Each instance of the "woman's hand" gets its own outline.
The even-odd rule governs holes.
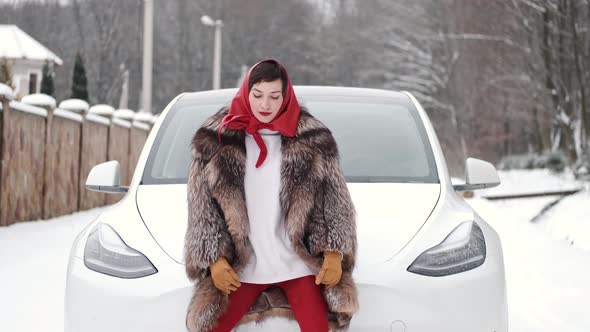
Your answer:
[[[316,285],[322,283],[328,286],[333,286],[337,284],[340,280],[342,273],[342,255],[338,252],[333,252],[329,251],[324,253],[324,259],[322,267],[315,280]]]
[[[212,280],[216,288],[217,288],[226,294],[230,294],[230,292],[238,289],[241,285],[239,278],[237,274],[229,264],[224,257],[220,257],[216,262],[210,265],[211,275]]]

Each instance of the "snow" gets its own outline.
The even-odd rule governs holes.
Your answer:
[[[61,102],[60,101],[59,108],[62,109],[80,113],[88,111],[89,107],[89,105],[86,101],[79,99],[68,99]]]
[[[148,131],[151,129],[149,125],[145,123],[135,120],[132,122],[132,126],[143,130]]]
[[[93,106],[89,109],[88,113],[93,114],[104,116],[108,116],[108,117],[112,116],[115,110],[112,106],[105,104],[98,104]]]
[[[27,104],[35,106],[44,107],[48,107],[52,109],[55,109],[56,105],[56,100],[52,97],[48,95],[39,93],[37,94],[32,94],[24,96],[21,100],[21,102]]]
[[[117,125],[121,127],[127,128],[131,128],[131,122],[129,121],[118,118],[112,118],[112,123]]]
[[[63,331],[63,312],[66,272],[69,253],[73,240],[77,234],[107,207],[102,207],[56,218],[45,221],[19,223],[6,227],[0,227],[0,285],[2,289],[0,299],[0,311],[2,315],[0,322],[0,331],[41,331],[52,332]]]
[[[27,59],[43,61],[48,60],[55,62],[58,65],[62,65],[62,60],[55,54],[15,25],[0,25],[0,39],[3,43],[0,43],[0,58],[15,59]]]
[[[468,200],[480,215],[490,223],[498,233],[502,242],[504,253],[509,311],[510,332],[525,331],[545,332],[556,331],[581,332],[590,330],[590,318],[587,313],[587,300],[590,296],[590,288],[588,284],[590,277],[590,251],[571,246],[567,241],[557,239],[546,232],[543,225],[533,224],[528,221],[552,198],[544,197],[499,201],[488,201],[478,198]],[[564,215],[554,214],[551,223],[558,224],[573,212],[562,211]],[[586,215],[585,220],[578,220],[588,224],[590,216]],[[561,227],[567,233],[568,227]],[[587,226],[586,233],[590,230]]]
[[[498,172],[503,183],[498,187],[476,192],[477,196],[467,201],[498,233],[502,242],[506,271],[511,332],[533,331],[538,332],[566,331],[571,332],[590,331],[590,317],[587,313],[587,303],[590,296],[590,225],[590,192],[587,184],[575,181],[570,174],[554,174],[545,170],[512,171]],[[100,213],[109,207],[102,207],[45,221],[27,222],[0,228],[0,285],[6,288],[0,292],[1,331],[43,331],[52,332],[63,331],[63,303],[65,276],[69,250],[74,237]],[[493,192],[523,192],[527,190],[553,190],[565,188],[571,186],[581,186],[587,190],[566,197],[534,223],[529,222],[545,205],[555,200],[555,196],[506,200],[486,200],[480,196]]]
[[[87,121],[90,121],[96,123],[102,124],[107,126],[110,125],[110,119],[106,118],[102,116],[90,113],[88,113],[85,118],[86,118]]]
[[[570,118],[563,110],[558,114],[559,118],[563,124],[568,125],[570,124]]]
[[[537,221],[546,232],[556,239],[565,241],[571,245],[582,249],[590,251],[590,189],[587,185],[585,190],[566,198],[560,202]]]
[[[136,113],[132,110],[128,109],[119,109],[114,112],[114,116],[120,118],[120,119],[131,120],[133,119]]]
[[[15,99],[14,98],[14,93],[12,89],[12,88],[5,84],[1,83],[0,84],[0,97],[3,97],[9,100]]]
[[[149,122],[152,120],[153,116],[151,113],[145,112],[137,112],[134,117],[135,122],[136,121]]]
[[[54,115],[63,118],[78,122],[83,122],[83,116],[74,112],[66,110],[60,109],[59,108],[54,111]]]
[[[8,104],[11,110],[19,111],[27,113],[44,117],[47,117],[48,113],[46,109],[35,106],[34,106],[16,101],[12,101]]]
[[[572,172],[554,173],[547,169],[535,169],[533,170],[522,170],[500,171],[498,172],[501,182],[500,186],[482,190],[478,190],[474,192],[476,196],[484,197],[489,196],[496,196],[510,194],[537,193],[538,192],[562,190],[572,190],[583,186],[582,182],[576,180]]]

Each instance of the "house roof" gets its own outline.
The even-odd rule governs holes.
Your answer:
[[[3,40],[0,44],[0,58],[15,59],[24,59],[45,61],[46,60],[52,61],[58,65],[62,65],[62,60],[55,54],[15,25],[0,25],[0,40]]]

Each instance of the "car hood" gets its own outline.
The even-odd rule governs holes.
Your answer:
[[[348,187],[357,213],[357,237],[358,243],[357,262],[365,264],[373,264],[383,262],[393,257],[407,244],[423,225],[434,208],[440,196],[441,184],[409,183],[349,183]],[[186,184],[176,184],[174,185],[139,185],[136,197],[138,209],[142,219],[155,240],[166,253],[179,263],[183,263],[184,236],[187,228],[187,213]]]

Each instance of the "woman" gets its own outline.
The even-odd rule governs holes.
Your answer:
[[[185,240],[185,258],[187,274],[196,284],[187,315],[187,327],[191,332],[230,331],[235,326],[252,320],[259,321],[271,316],[281,316],[296,319],[303,332],[337,330],[345,330],[358,307],[357,292],[351,275],[355,264],[356,244],[355,211],[339,163],[337,145],[329,129],[307,111],[299,106],[285,68],[275,60],[269,59],[258,63],[249,70],[229,109],[224,108],[205,121],[195,134],[192,141],[193,158],[189,169],[188,190],[188,227]],[[285,296],[291,309],[286,309]]]

